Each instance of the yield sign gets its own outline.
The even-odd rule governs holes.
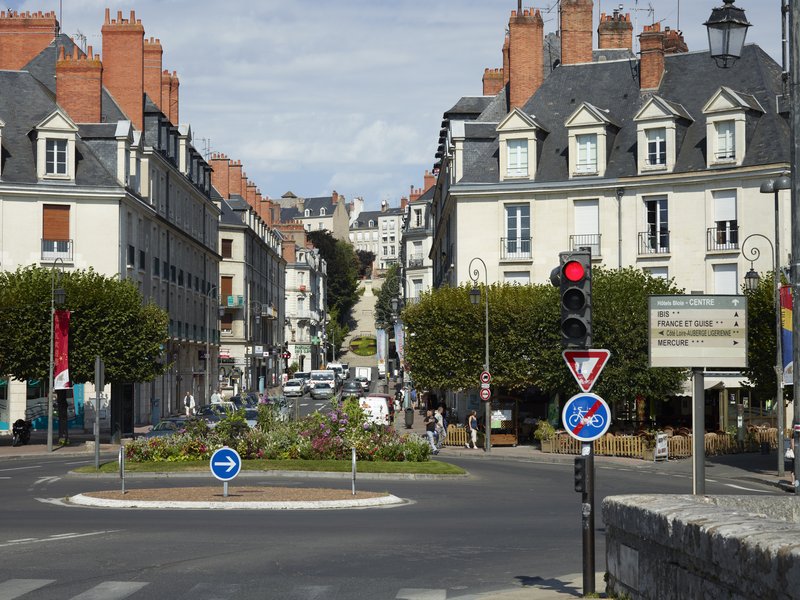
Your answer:
[[[592,388],[604,367],[610,356],[610,351],[606,349],[591,349],[587,350],[567,350],[563,351],[562,355],[568,367],[582,391],[589,392]]]

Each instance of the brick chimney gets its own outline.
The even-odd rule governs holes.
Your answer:
[[[144,91],[159,108],[163,113],[161,80],[162,74],[162,65],[163,49],[159,39],[151,37],[144,40],[143,52],[144,84]]]
[[[179,125],[179,80],[176,72],[174,70],[170,79],[169,117],[170,122],[174,125]]]
[[[244,198],[244,194],[242,186],[243,176],[243,168],[240,160],[231,161],[229,169],[229,192],[231,196],[238,195]]]
[[[93,48],[89,45],[87,55],[82,55],[77,46],[73,46],[73,51],[71,55],[65,55],[65,48],[60,45],[58,58],[56,64],[56,88],[57,102],[70,116],[75,123],[98,123],[102,122],[101,113],[101,97],[103,66],[98,56],[93,53]]]
[[[144,28],[139,20],[135,19],[135,11],[130,11],[130,19],[123,19],[121,10],[117,15],[117,19],[111,20],[108,7],[105,12],[105,22],[101,28],[103,45],[102,54],[104,70],[104,85],[138,130],[143,131],[143,115],[144,73],[143,64]]]
[[[161,103],[159,108],[163,114],[169,118],[169,112],[171,89],[171,76],[168,70],[163,70],[161,73]]]
[[[43,50],[50,45],[59,30],[59,25],[54,12],[21,13],[9,10],[0,12],[0,70],[19,70]]]
[[[655,23],[644,27],[643,33],[639,35],[640,49],[641,54],[640,63],[640,88],[643,90],[656,89],[659,87],[664,71],[664,40],[665,36],[662,31],[659,23]]]
[[[212,153],[210,161],[210,165],[212,169],[211,178],[212,184],[222,197],[226,199],[230,198],[229,176],[230,166],[230,160],[225,154],[217,153]]]
[[[602,14],[598,28],[598,45],[599,49],[623,49],[632,50],[633,27],[629,13],[623,14],[615,8],[612,15]]]
[[[688,52],[688,47],[684,40],[682,32],[678,30],[673,30],[666,26],[665,29],[664,50],[665,54],[675,54]]]
[[[401,197],[400,202],[400,207],[401,211],[405,211],[409,203],[409,199],[405,197]]]
[[[502,69],[492,69],[486,68],[482,79],[483,87],[483,96],[496,96],[503,88],[503,73]]]
[[[428,170],[425,170],[424,176],[423,189],[423,193],[427,192],[431,188],[436,184],[436,175]]]
[[[337,193],[334,189],[331,196],[332,204],[337,204],[340,198],[338,193]]]
[[[520,14],[516,11],[512,11],[509,23],[509,61],[510,65],[509,84],[509,104],[511,108],[523,106],[528,99],[534,94],[544,79],[543,58],[543,21],[539,10],[532,10],[526,9]]]
[[[510,45],[509,36],[507,32],[504,39],[504,44],[502,49],[503,65],[502,69],[503,73],[503,85],[505,86],[509,84],[510,70],[509,45]]]
[[[246,187],[246,200],[249,205],[255,209],[260,209],[260,202],[256,201],[257,186],[253,181],[247,180]]]
[[[561,63],[566,65],[592,62],[593,10],[593,0],[561,0],[560,4],[561,56]]]
[[[281,251],[282,257],[288,264],[292,264],[296,262],[296,242],[292,239],[283,239],[282,244]]]

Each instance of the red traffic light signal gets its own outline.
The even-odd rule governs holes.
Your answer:
[[[557,279],[560,290],[561,308],[561,328],[562,346],[566,348],[577,348],[586,349],[591,347],[591,253],[586,251],[560,252],[560,265]]]
[[[583,279],[586,275],[586,270],[583,264],[577,260],[569,260],[562,268],[562,273],[567,280],[574,283]]]

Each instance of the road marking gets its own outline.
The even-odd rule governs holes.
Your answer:
[[[108,581],[97,585],[83,593],[73,597],[69,600],[120,600],[129,596],[148,585],[148,582],[112,581]]]
[[[395,599],[398,600],[446,600],[447,590],[443,589],[432,589],[410,588],[404,588],[397,592]]]
[[[724,485],[732,488],[746,491],[750,491],[760,493],[770,494],[774,492],[767,490],[762,490],[756,489],[740,486],[733,484],[722,484]]]
[[[234,597],[241,589],[241,584],[207,583],[198,583],[189,590],[187,597],[193,600],[221,600]]]
[[[0,600],[12,600],[30,592],[55,582],[57,580],[41,579],[11,579],[4,582],[0,586]]]
[[[21,470],[32,469],[42,468],[42,465],[33,465],[29,466],[12,468],[0,469],[0,472],[11,471]]]
[[[58,541],[66,539],[71,539],[101,535],[118,532],[122,530],[104,530],[95,532],[79,533],[54,534],[46,538],[23,538],[10,540],[0,543],[0,547],[5,547],[17,545]],[[0,600],[2,600],[1,595]]]

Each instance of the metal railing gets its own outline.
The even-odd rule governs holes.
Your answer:
[[[530,259],[532,256],[531,244],[532,240],[529,236],[528,238],[501,238],[501,259]]]
[[[419,267],[423,265],[424,258],[422,254],[415,254],[410,256],[408,260],[408,267]]]
[[[719,228],[715,227],[707,229],[707,251],[732,250],[738,250],[739,246],[738,237],[739,239],[739,229],[737,225],[724,228]]]
[[[639,254],[658,254],[670,252],[669,237],[669,231],[664,231],[655,233],[649,232],[639,232]]]
[[[600,256],[601,234],[579,234],[579,235],[570,235],[570,247],[573,251],[585,248],[589,248],[591,251],[592,257],[596,257]]]
[[[41,239],[41,260],[47,262],[51,262],[59,258],[65,261],[72,261],[73,255],[73,240],[55,240]]]

